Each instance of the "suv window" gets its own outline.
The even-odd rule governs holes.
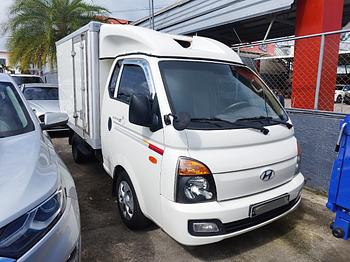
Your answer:
[[[151,96],[150,93],[145,74],[143,70],[140,66],[132,64],[125,64],[122,73],[118,90],[117,98],[122,101],[129,103],[130,101],[131,95],[135,94],[142,95]]]
[[[28,132],[34,130],[34,126],[24,105],[15,88],[12,83],[6,82],[0,82],[0,138],[16,135]]]

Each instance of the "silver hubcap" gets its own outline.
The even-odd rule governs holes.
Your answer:
[[[134,211],[134,204],[132,192],[130,188],[130,187],[126,181],[122,181],[119,186],[118,191],[118,203],[122,212],[124,217],[129,220],[132,218]]]

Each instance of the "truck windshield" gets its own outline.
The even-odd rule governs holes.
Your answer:
[[[164,60],[159,62],[160,69],[170,105],[174,114],[181,112],[188,112],[192,120],[189,128],[198,128],[209,125],[213,129],[220,129],[220,126],[227,128],[234,128],[234,125],[227,126],[228,123],[234,123],[240,128],[244,122],[252,122],[261,123],[265,125],[271,125],[288,120],[286,113],[272,93],[256,75],[249,69],[244,66],[210,62]],[[222,119],[222,123],[218,122]]]
[[[0,82],[0,138],[21,134],[27,132],[34,130],[34,126],[24,105],[17,92],[15,88],[11,83],[7,82]]]

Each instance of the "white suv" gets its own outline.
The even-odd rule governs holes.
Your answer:
[[[337,103],[342,103],[344,99],[346,92],[347,94],[350,90],[350,85],[336,85],[336,87],[334,97],[334,102]]]
[[[59,112],[46,113],[44,123],[40,124],[13,80],[7,74],[0,74],[0,187],[0,261],[80,261],[80,216],[77,195],[74,182],[67,168],[54,150],[53,146],[46,132],[41,132],[49,127],[67,122],[67,115]]]

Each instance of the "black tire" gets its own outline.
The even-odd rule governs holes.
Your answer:
[[[336,99],[336,103],[342,103],[342,99],[343,100],[341,95],[338,95]]]
[[[332,233],[334,237],[338,238],[342,238],[344,237],[344,233],[343,229],[339,228],[333,228]]]
[[[75,162],[79,164],[85,163],[93,158],[93,154],[90,149],[86,142],[81,139],[78,135],[73,135],[72,140],[72,155]]]
[[[127,227],[133,230],[138,230],[143,229],[150,225],[150,220],[144,216],[140,208],[138,200],[133,186],[131,181],[129,177],[125,171],[121,171],[117,176],[115,186],[115,192],[117,199],[117,203],[119,214],[122,220]],[[122,200],[120,194],[120,188],[121,184],[127,184],[129,188],[127,191],[132,197],[133,204],[133,208],[132,212],[127,211],[125,201]],[[130,217],[130,213],[132,214]]]

